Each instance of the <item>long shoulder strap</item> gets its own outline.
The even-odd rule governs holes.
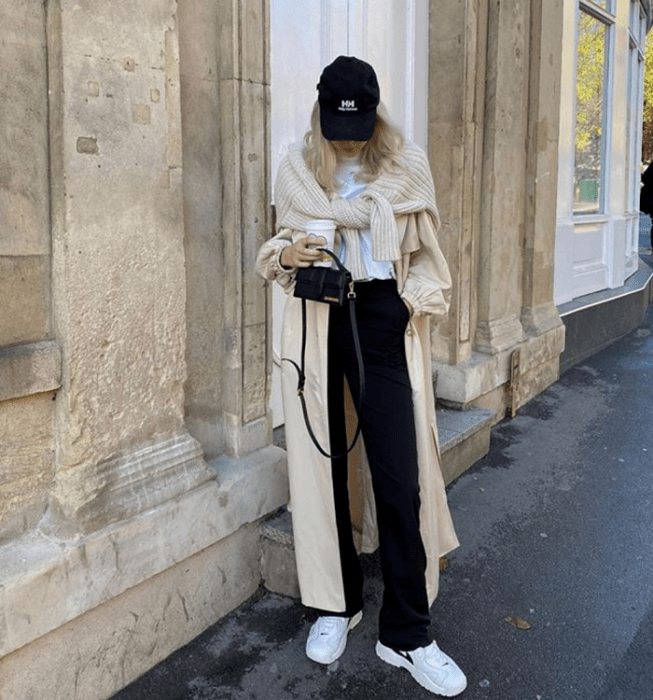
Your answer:
[[[357,424],[354,436],[350,445],[345,452],[335,455],[329,454],[318,442],[311,425],[304,395],[305,377],[305,354],[307,330],[306,325],[306,300],[302,298],[302,332],[301,355],[301,367],[295,362],[288,358],[283,358],[293,364],[298,373],[298,381],[297,392],[301,402],[304,418],[309,435],[319,452],[324,456],[331,459],[337,459],[345,456],[351,452],[357,442],[361,429],[361,423],[360,418],[364,395],[365,387],[363,357],[357,327],[355,309],[355,301],[356,295],[351,285],[347,302],[359,373],[359,395],[356,408],[357,412]]]

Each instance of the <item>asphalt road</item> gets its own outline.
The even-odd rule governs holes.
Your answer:
[[[467,700],[653,700],[653,315],[650,311],[644,326],[568,372],[556,384],[494,430],[489,454],[449,487],[449,500],[461,543],[441,577],[441,591],[432,612],[432,634],[442,648],[454,658],[468,675],[469,686],[460,697]],[[295,601],[264,592],[239,608],[182,650],[113,698],[119,700],[424,700],[435,697],[415,684],[406,672],[386,666],[374,655],[381,584],[377,558],[364,557],[366,575],[364,621],[353,631],[345,654],[330,667],[321,667],[304,657],[304,642],[313,617]],[[529,624],[529,630],[516,628],[505,618],[517,618]]]

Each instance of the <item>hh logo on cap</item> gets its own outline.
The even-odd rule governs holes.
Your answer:
[[[337,109],[340,111],[359,111],[355,104],[355,100],[342,100],[339,108]]]

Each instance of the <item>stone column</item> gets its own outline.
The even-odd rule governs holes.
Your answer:
[[[178,56],[174,0],[87,1],[54,0],[49,4],[48,33],[51,102],[50,122],[53,229],[53,283],[55,333],[63,354],[62,386],[55,403],[56,463],[48,526],[63,534],[92,531],[151,508],[210,479],[199,445],[184,429],[185,331],[185,294]]]
[[[0,504],[0,545],[35,526],[41,517],[46,504],[52,466],[53,439],[52,428],[52,392],[59,387],[60,352],[52,337],[50,281],[50,199],[49,192],[47,59],[44,3],[39,0],[27,0],[19,3],[0,3],[0,95],[0,282]]]
[[[481,405],[502,416],[507,405],[514,409],[555,380],[562,343],[560,322],[553,301],[553,270],[559,93],[561,10],[557,1],[553,12],[545,12],[538,1],[522,0],[459,1],[452,3],[431,3],[431,49],[430,150],[442,220],[440,240],[453,273],[454,289],[450,320],[435,330],[433,341],[438,398],[456,407]]]
[[[557,192],[558,156],[558,138],[560,118],[560,83],[562,52],[563,0],[553,0],[544,11],[540,2],[532,3],[531,32],[531,48],[529,121],[527,151],[526,201],[522,324],[530,336],[547,330],[561,323],[553,301],[553,287]]]
[[[523,302],[521,323],[529,338],[537,340],[538,349],[530,354],[531,364],[540,364],[537,373],[529,373],[528,363],[522,363],[519,402],[529,399],[557,379],[559,375],[559,356],[564,346],[564,327],[554,301],[554,277],[558,171],[562,53],[562,27],[564,23],[564,0],[552,0],[544,10],[542,2],[532,2],[531,9],[530,83],[529,118],[527,147],[526,198],[522,286]]]
[[[229,453],[238,456],[271,444],[271,418],[268,412],[269,381],[271,368],[271,354],[267,339],[268,301],[265,282],[254,272],[255,256],[261,244],[271,235],[269,167],[269,109],[270,97],[269,54],[269,20],[266,0],[219,0],[221,18],[219,40],[223,58],[219,66],[219,102],[221,209],[220,234],[223,245],[224,358],[222,392],[226,444]]]
[[[561,323],[553,301],[553,288],[557,190],[558,158],[558,138],[560,119],[560,83],[562,52],[563,0],[553,0],[545,11],[539,1],[532,4],[530,81],[531,89],[527,151],[526,229],[525,233],[522,324],[530,336],[547,330]]]
[[[433,170],[441,222],[439,240],[452,274],[453,290],[449,319],[434,329],[434,355],[440,361],[454,365],[469,359],[472,353],[476,314],[476,296],[479,213],[483,135],[483,107],[485,84],[485,62],[487,31],[487,3],[472,0],[445,3],[431,2],[430,50],[429,157]]]
[[[485,134],[481,193],[480,248],[478,297],[478,317],[475,345],[482,353],[495,354],[516,345],[525,338],[520,321],[521,311],[521,256],[524,220],[525,154],[528,102],[530,0],[512,0],[508,2],[489,0],[485,113]]]
[[[218,29],[222,20],[217,0],[195,0],[180,3],[178,7],[184,178],[183,176],[186,272],[186,314],[187,332],[186,355],[188,374],[185,386],[186,422],[189,431],[201,444],[208,461],[224,453],[225,447],[222,389],[225,348],[223,328],[224,310],[224,233],[221,229],[221,192],[227,187],[237,187],[237,183],[222,183],[220,177],[222,156],[220,149],[219,66],[221,62]]]

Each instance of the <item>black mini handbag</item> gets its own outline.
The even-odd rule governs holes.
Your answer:
[[[352,275],[333,252],[325,248],[321,249],[331,256],[336,264],[337,269],[311,266],[306,268],[298,268],[295,275],[294,297],[301,298],[302,310],[301,366],[291,359],[281,358],[294,366],[298,374],[297,394],[300,398],[305,423],[310,437],[319,452],[324,456],[331,459],[343,458],[354,448],[361,431],[360,415],[365,391],[364,367],[356,320],[355,305],[356,296]],[[359,395],[356,407],[358,420],[354,437],[344,453],[336,455],[329,454],[319,443],[315,435],[310,422],[304,395],[305,377],[305,355],[307,335],[306,324],[306,300],[340,306],[344,304],[346,297],[349,308],[349,316],[357,359],[359,374]]]
[[[341,306],[344,304],[346,292],[353,293],[353,283],[351,273],[342,264],[337,256],[331,251],[325,248],[321,250],[331,256],[336,264],[337,269],[329,267],[313,266],[297,269],[295,277],[294,297]]]

